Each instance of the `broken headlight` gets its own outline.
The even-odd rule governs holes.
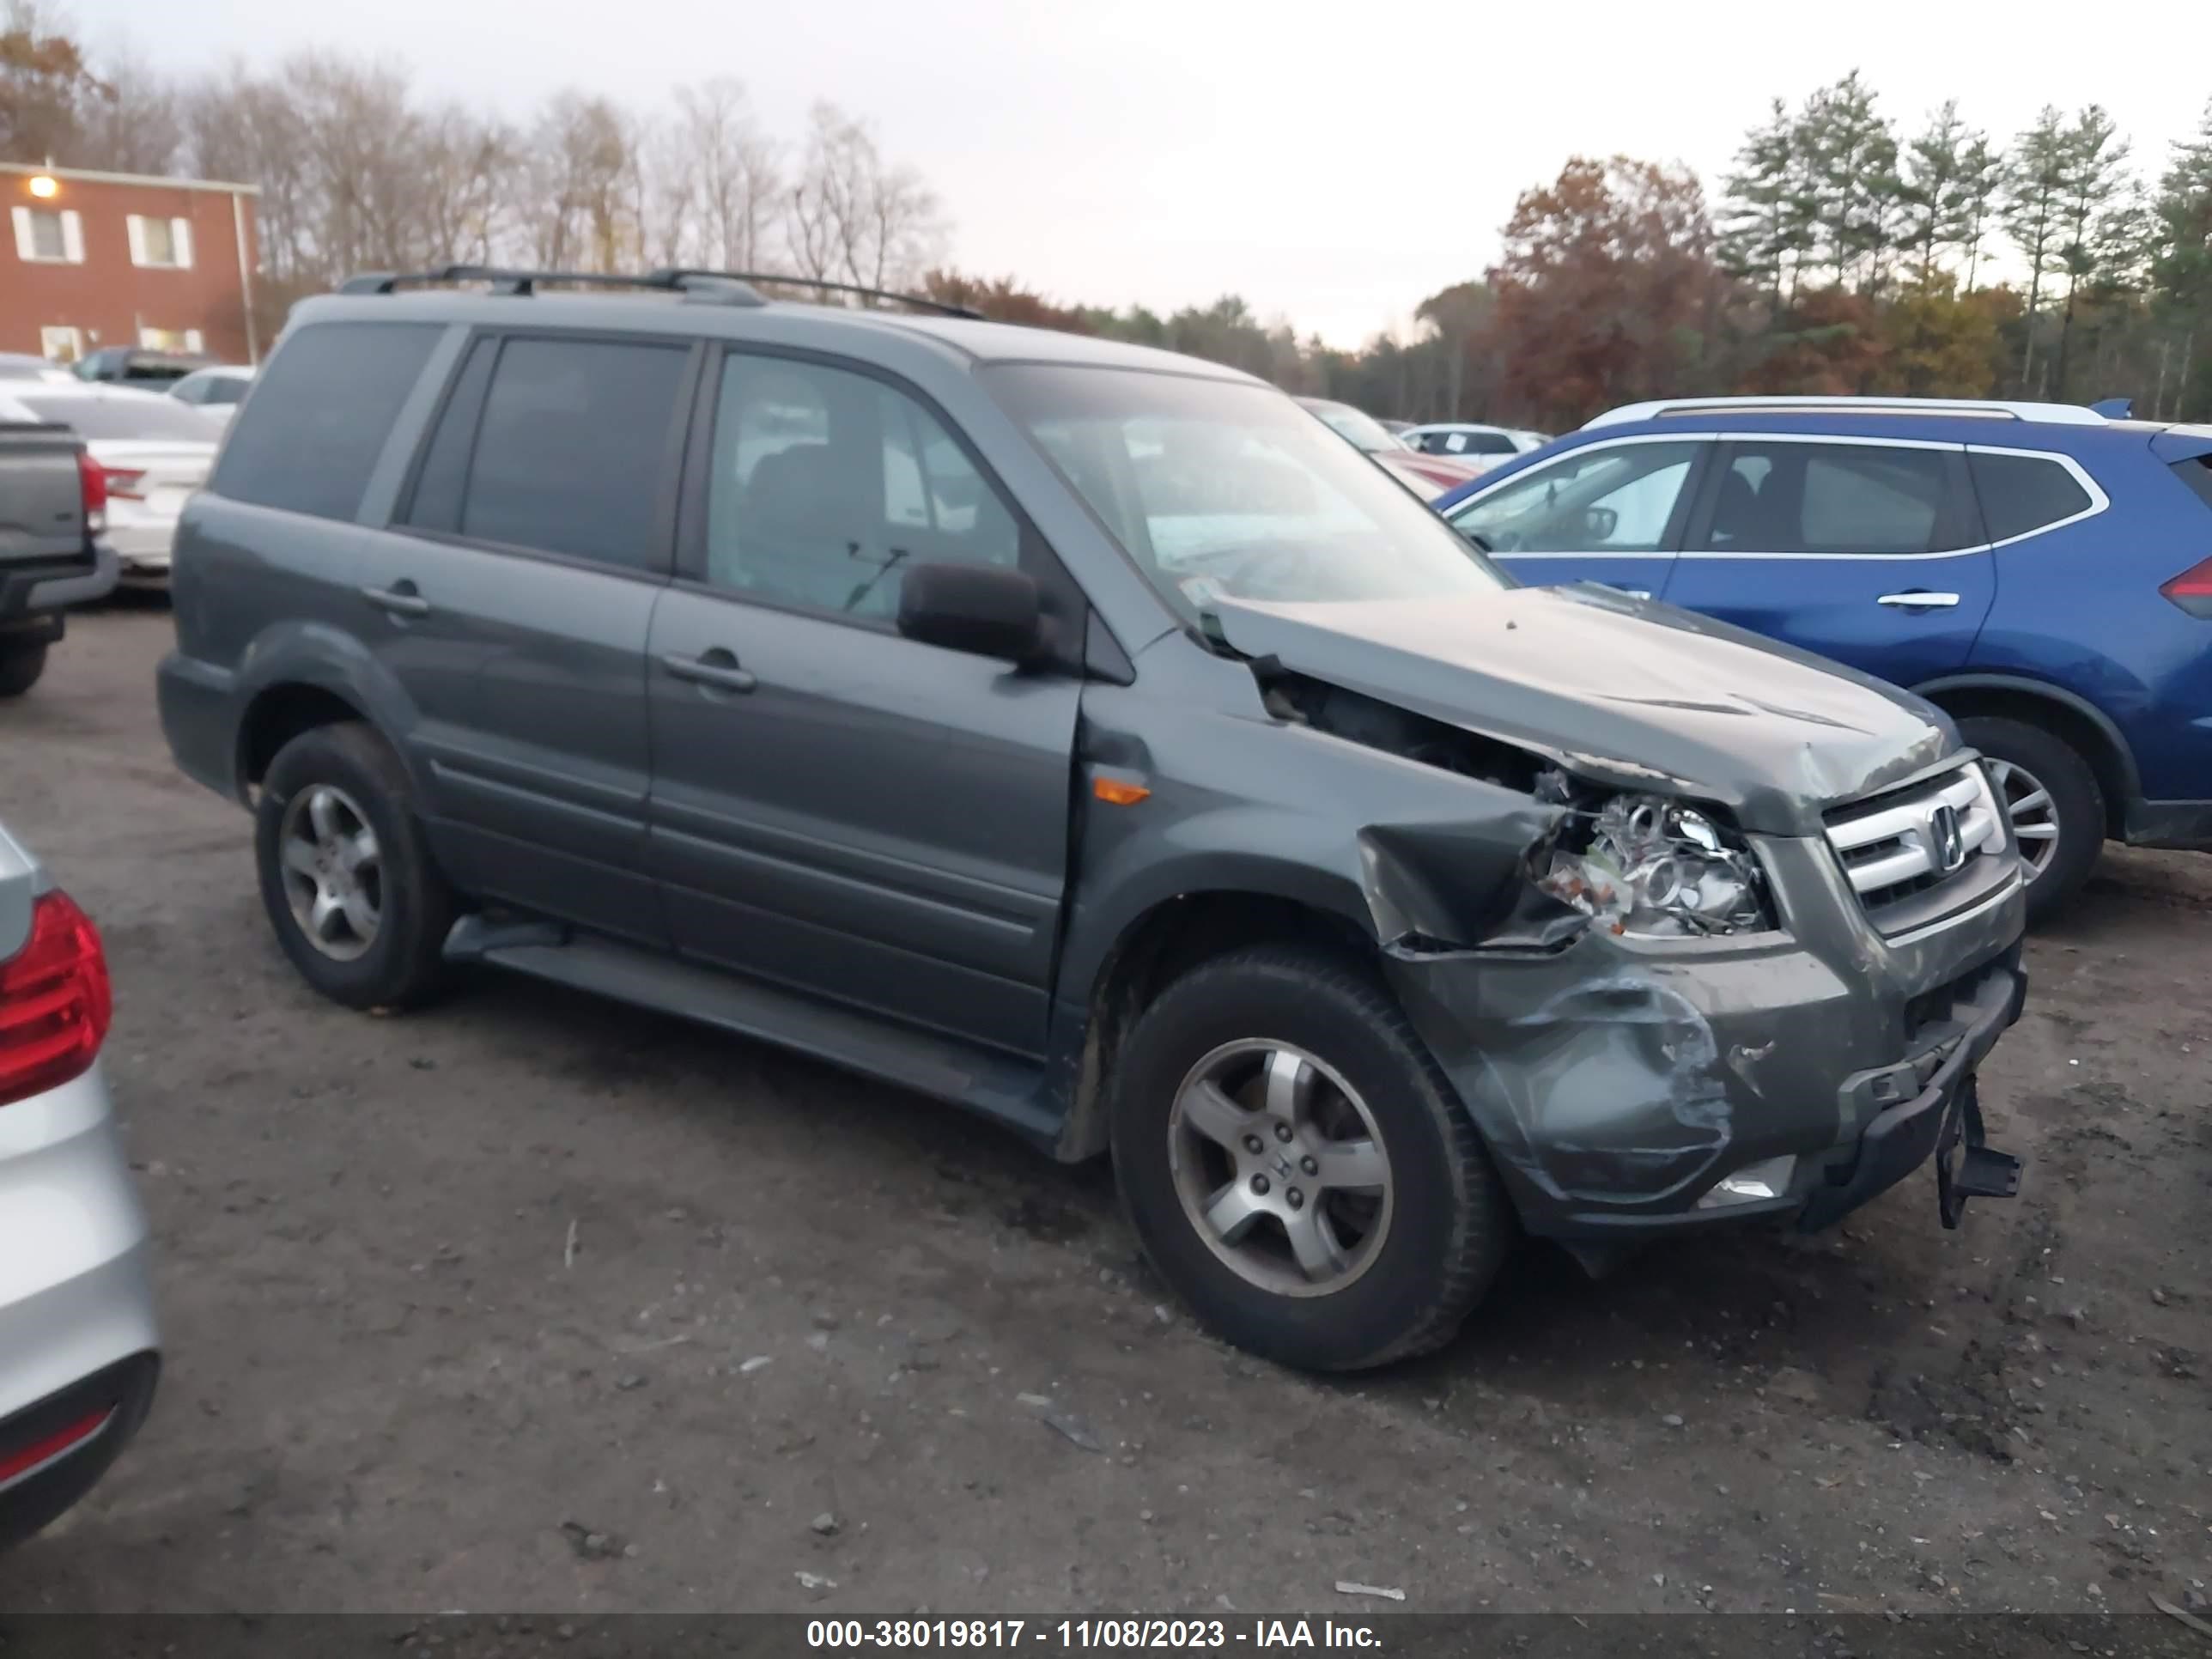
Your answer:
[[[1541,890],[1619,933],[1649,937],[1700,937],[1760,930],[1773,926],[1759,867],[1749,849],[1705,813],[1667,798],[1647,794],[1615,794],[1590,809],[1572,810],[1547,852],[1538,856],[1534,883]]]

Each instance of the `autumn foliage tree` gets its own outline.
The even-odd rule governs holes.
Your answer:
[[[11,0],[0,13],[0,156],[33,162],[61,155],[94,107],[114,98],[114,88],[92,71],[80,46],[27,0]]]
[[[1503,234],[1504,252],[1487,276],[1493,302],[1488,335],[1498,362],[1503,399],[1540,422],[1565,426],[1612,404],[1700,387],[1709,376],[1708,349],[1720,319],[1726,283],[1715,261],[1715,236],[1698,180],[1686,170],[1616,155],[1607,161],[1572,158],[1552,184],[1522,193]]]
[[[1083,333],[1095,332],[1091,319],[1079,308],[1060,305],[1010,276],[980,278],[941,266],[927,272],[919,290],[923,296],[945,304],[962,306],[978,312],[991,320]]]

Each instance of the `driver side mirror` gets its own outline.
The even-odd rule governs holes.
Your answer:
[[[1048,653],[1048,630],[1039,585],[1028,573],[996,566],[946,562],[924,562],[908,568],[902,581],[896,626],[902,636],[946,648],[1022,665],[1032,664]]]

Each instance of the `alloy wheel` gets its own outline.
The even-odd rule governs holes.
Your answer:
[[[2060,832],[2056,805],[2049,790],[2034,775],[2015,763],[1992,759],[1988,763],[1992,780],[2011,823],[2027,879],[2032,883],[2044,874],[2055,859]]]
[[[302,788],[287,803],[277,839],[283,885],[292,915],[309,943],[319,951],[336,961],[356,961],[374,945],[381,924],[383,870],[377,836],[359,804],[343,790],[325,783]]]
[[[1245,1279],[1278,1295],[1316,1296],[1342,1290],[1371,1267],[1389,1231],[1393,1189],[1389,1158],[1374,1118],[1360,1096],[1328,1064],[1296,1046],[1272,1040],[1243,1040],[1218,1047],[1191,1068],[1178,1088],[1167,1122],[1171,1171],[1187,1218],[1213,1254]]]

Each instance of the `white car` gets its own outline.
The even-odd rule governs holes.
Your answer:
[[[1477,423],[1439,422],[1416,426],[1400,434],[1402,442],[1425,453],[1451,456],[1485,470],[1540,447],[1547,441],[1541,434]]]
[[[193,371],[167,387],[166,395],[194,408],[218,423],[227,423],[243,400],[257,371],[250,367],[223,365]]]
[[[51,383],[74,384],[77,379],[66,367],[42,357],[27,354],[0,352],[0,380],[30,380]]]
[[[87,383],[66,386],[27,382],[0,386],[0,419],[63,424],[81,434],[104,492],[107,528],[101,540],[118,556],[122,582],[143,586],[167,584],[176,524],[187,499],[206,483],[221,434],[204,416],[164,393]]]

